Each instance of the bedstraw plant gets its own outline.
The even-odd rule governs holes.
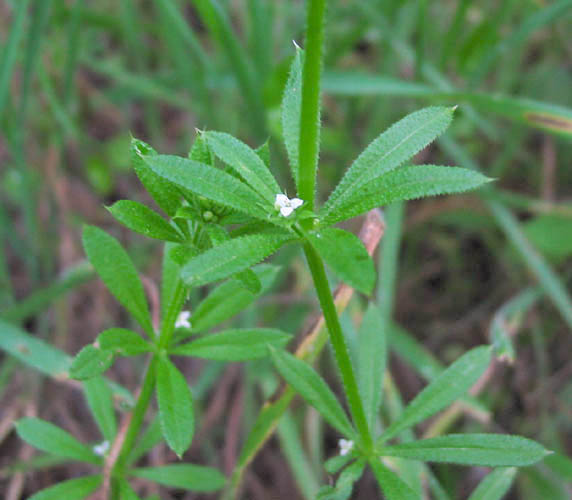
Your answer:
[[[419,485],[396,473],[394,465],[401,459],[498,467],[470,498],[501,498],[515,471],[511,467],[527,466],[540,460],[548,453],[541,445],[522,437],[494,434],[457,434],[414,440],[411,428],[463,397],[490,365],[492,346],[475,347],[457,359],[412,400],[395,419],[383,427],[380,412],[386,364],[386,335],[378,308],[369,306],[359,334],[357,364],[350,356],[326,274],[326,266],[337,278],[366,295],[372,294],[376,276],[373,261],[359,239],[336,224],[392,202],[477,189],[491,180],[476,171],[450,166],[408,164],[412,157],[443,133],[454,117],[454,107],[429,107],[409,114],[381,134],[358,156],[322,206],[317,205],[316,190],[320,142],[320,82],[323,56],[325,0],[308,0],[305,50],[296,47],[282,102],[282,133],[297,194],[285,192],[272,175],[268,142],[255,149],[226,133],[199,130],[187,158],[158,154],[151,146],[133,138],[131,146],[132,167],[163,214],[132,200],[119,201],[108,208],[112,215],[131,230],[164,242],[160,322],[153,322],[141,280],[128,254],[114,238],[95,226],[84,227],[83,242],[86,254],[103,282],[141,327],[139,332],[117,327],[105,331],[76,355],[69,376],[83,382],[88,402],[101,431],[103,442],[94,447],[82,444],[64,430],[37,418],[23,418],[16,423],[20,437],[40,450],[59,457],[93,464],[101,469],[98,474],[69,480],[35,494],[33,500],[85,498],[100,487],[113,499],[138,499],[129,481],[141,477],[171,487],[205,492],[226,489],[226,496],[236,496],[239,477],[230,482],[215,468],[183,462],[155,467],[137,467],[137,461],[162,438],[180,459],[190,446],[196,425],[191,389],[174,361],[180,356],[232,362],[270,357],[278,374],[339,433],[339,453],[324,464],[328,473],[338,474],[336,483],[321,487],[318,498],[346,499],[367,466],[371,468],[385,497],[391,500],[421,499]],[[213,328],[246,307],[269,288],[277,267],[260,263],[286,245],[299,245],[303,250],[323,314],[342,385],[347,411],[321,376],[307,362],[287,352],[290,333],[271,328],[237,328],[208,333]],[[149,361],[126,428],[118,431],[113,394],[123,390],[103,376],[117,358],[144,355]],[[247,443],[247,455],[264,440],[264,428],[275,417],[268,415],[257,421]],[[191,289],[222,281],[200,304],[188,304]],[[157,416],[143,427],[153,397],[158,407]]]

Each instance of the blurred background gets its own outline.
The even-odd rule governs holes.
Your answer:
[[[355,156],[390,124],[410,112],[434,102],[460,106],[446,135],[419,155],[418,162],[475,167],[497,180],[492,189],[461,196],[435,198],[392,206],[385,211],[387,229],[376,257],[381,274],[374,299],[393,320],[391,365],[395,393],[407,402],[437,372],[471,346],[492,342],[499,356],[478,391],[481,409],[458,409],[419,432],[481,430],[522,434],[559,453],[541,465],[521,470],[508,499],[570,499],[572,436],[572,165],[572,1],[524,0],[365,0],[329,1],[323,85],[322,146],[318,195],[323,201]],[[16,439],[11,422],[24,415],[37,415],[60,425],[85,442],[99,439],[79,387],[64,377],[57,367],[108,326],[128,326],[128,319],[85,262],[80,238],[82,223],[96,224],[121,239],[145,278],[149,293],[158,285],[161,245],[121,228],[104,208],[120,198],[152,203],[130,168],[129,143],[132,136],[145,140],[161,153],[187,155],[197,128],[226,131],[257,147],[269,138],[275,177],[294,194],[280,137],[280,100],[294,51],[292,40],[304,46],[305,2],[277,0],[0,0],[0,349],[0,490],[7,500],[23,498],[43,487],[87,471],[86,467],[53,463]],[[200,428],[187,459],[231,471],[242,442],[268,392],[259,365],[222,365],[191,360],[184,367],[198,403]],[[335,438],[313,412],[298,403],[292,409],[286,427],[261,451],[245,477],[244,499],[312,498],[318,485],[328,483],[321,463],[337,452]],[[284,266],[266,297],[233,320],[233,324],[273,325],[295,334],[304,331],[318,308],[301,254],[284,250],[275,261]],[[483,468],[434,467],[433,471],[450,498],[466,498],[486,472]],[[131,390],[137,389],[144,359],[116,364],[110,376]],[[351,342],[368,300],[355,295],[342,318]],[[357,485],[353,498],[370,499],[378,496],[374,479],[367,474]],[[156,464],[175,460],[165,447],[159,445],[146,460]],[[335,387],[338,382],[328,353],[320,360],[321,370]],[[208,498],[196,495],[149,489],[143,492],[163,498]],[[38,338],[57,349],[35,351]],[[362,221],[355,219],[349,227],[357,232]]]

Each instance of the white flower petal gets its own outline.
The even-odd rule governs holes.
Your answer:
[[[303,200],[302,200],[298,198],[292,198],[294,199],[290,200],[290,205],[295,209],[299,207],[304,203]]]
[[[97,445],[96,445],[92,448],[94,453],[99,456],[103,456],[109,449],[110,445],[109,441],[103,441],[103,442]]]
[[[340,439],[339,442],[340,451],[340,455],[343,456],[347,455],[353,448],[354,443],[352,442],[354,441],[344,439]]]
[[[175,328],[191,328],[191,324],[189,320],[191,315],[190,311],[181,311],[179,314],[175,323]]]
[[[287,217],[294,211],[294,208],[290,206],[285,206],[280,209],[280,212],[282,216]]]
[[[275,208],[279,209],[283,207],[288,206],[289,202],[290,201],[286,195],[282,194],[277,194],[275,200]]]

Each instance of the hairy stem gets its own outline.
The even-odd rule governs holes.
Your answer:
[[[326,0],[308,0],[305,50],[305,57],[302,76],[302,98],[300,124],[299,155],[299,177],[298,194],[300,198],[304,200],[310,209],[314,209],[316,175],[319,150],[320,118],[320,85],[323,51],[324,25],[324,16]]]
[[[355,424],[361,437],[363,445],[366,451],[370,451],[373,444],[359,392],[354,370],[351,361],[336,309],[327,279],[323,262],[312,246],[306,242],[304,249],[313,280],[329,334],[338,367],[340,371],[349,407]]]

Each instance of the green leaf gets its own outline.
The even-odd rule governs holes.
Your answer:
[[[53,377],[60,378],[67,378],[67,373],[72,362],[72,358],[62,351],[42,340],[7,322],[0,318],[0,348],[2,349],[20,361],[40,372]]]
[[[103,281],[110,291],[125,308],[130,312],[149,335],[153,337],[153,330],[147,302],[142,285],[136,270],[130,258],[117,240],[100,229],[93,226],[85,226],[83,233],[83,244],[88,258]]]
[[[198,132],[195,137],[195,139],[188,156],[191,160],[202,163],[212,166],[214,165],[214,158],[211,152],[208,147],[207,143],[204,136],[201,132]]]
[[[372,458],[369,462],[373,470],[375,476],[387,500],[419,500],[419,496],[397,475],[383,464],[380,459]]]
[[[570,217],[555,215],[540,215],[524,223],[522,228],[525,235],[533,245],[537,249],[548,258],[553,259],[558,262],[563,260],[572,255],[572,235],[570,229],[572,222]]]
[[[28,500],[60,500],[64,498],[67,500],[82,500],[97,490],[102,483],[102,479],[100,475],[93,475],[69,480],[61,482],[55,485],[44,489],[29,497]]]
[[[225,482],[225,478],[217,469],[209,467],[187,464],[174,464],[160,467],[138,468],[131,471],[132,476],[148,479],[163,485],[199,492],[209,492],[218,490],[224,486]]]
[[[247,269],[235,275],[235,278],[241,283],[244,288],[253,294],[258,294],[260,291],[262,286],[260,281],[257,276],[252,269]]]
[[[262,161],[263,161],[267,168],[270,168],[271,160],[271,154],[269,144],[269,140],[267,139],[263,144],[256,149],[255,150],[256,153]]]
[[[258,193],[271,204],[273,205],[276,194],[281,193],[281,190],[268,168],[256,152],[244,143],[226,133],[210,131],[203,133],[208,145],[215,155],[228,165],[238,174]]]
[[[152,171],[161,177],[189,190],[198,196],[202,196],[221,205],[266,221],[273,210],[272,204],[265,203],[254,190],[233,176],[217,168],[176,156],[159,155],[145,157],[146,163]]]
[[[310,241],[327,264],[340,279],[363,293],[368,295],[372,292],[376,276],[374,263],[360,239],[351,233],[338,228],[325,228],[317,232],[308,234]]]
[[[351,495],[354,483],[359,480],[363,473],[366,461],[362,459],[354,462],[343,470],[336,481],[335,488],[329,487],[322,488],[315,500],[347,500]]]
[[[376,425],[376,418],[381,402],[382,388],[387,356],[386,339],[386,333],[383,328],[383,321],[380,309],[374,304],[370,303],[361,323],[358,336],[358,383],[365,413],[371,433],[375,435]]]
[[[330,425],[337,429],[345,436],[349,437],[354,435],[354,431],[350,422],[335,396],[326,383],[314,370],[311,366],[287,352],[271,349],[272,358],[276,368],[282,376],[309,404],[315,408]]]
[[[463,168],[429,165],[417,165],[404,167],[372,179],[353,193],[347,196],[337,204],[337,209],[324,217],[323,223],[329,225],[361,214],[373,208],[380,207],[399,200],[409,200],[429,196],[464,192],[478,187],[492,180],[477,172]]]
[[[36,418],[25,417],[17,421],[15,425],[19,437],[35,448],[50,454],[62,457],[95,464],[101,464],[101,458],[95,455],[91,449],[78,441],[68,433],[60,428],[46,421]]]
[[[333,212],[337,212],[341,204],[349,197],[354,195],[360,188],[368,183],[373,179],[398,167],[435,139],[448,127],[452,120],[454,108],[438,107],[429,107],[408,115],[393,125],[370,144],[359,156],[350,167],[321,210],[321,215],[326,218]]]
[[[282,132],[289,160],[291,172],[296,185],[298,187],[299,149],[300,126],[301,112],[302,90],[302,50],[296,47],[296,54],[293,60],[290,68],[290,72],[282,100],[281,109]]]
[[[385,447],[380,450],[380,455],[397,457],[432,462],[440,462],[493,467],[504,466],[524,466],[531,465],[543,459],[549,452],[541,445],[531,440],[518,436],[495,434],[453,434]]]
[[[106,380],[102,377],[95,377],[83,383],[86,398],[91,412],[104,438],[110,443],[112,443],[117,432],[117,425],[114,407],[113,393]]]
[[[272,234],[252,235],[232,239],[206,251],[194,258],[184,265],[181,271],[181,277],[187,285],[199,286],[226,278],[247,268],[259,262],[276,251],[284,244],[293,239],[293,236]]]
[[[157,213],[145,205],[132,200],[121,200],[108,207],[109,212],[121,223],[131,230],[148,237],[166,241],[181,242],[185,240],[179,232]]]
[[[180,458],[190,445],[194,432],[194,417],[192,396],[185,378],[173,364],[167,359],[160,359],[157,368],[156,388],[160,422],[163,435],[168,445]]]
[[[131,144],[131,158],[133,167],[137,175],[141,182],[160,208],[170,217],[174,216],[181,204],[181,195],[180,191],[175,184],[163,178],[152,171],[146,163],[145,157],[157,155],[156,151],[147,144],[137,139],[133,138]]]
[[[73,360],[72,364],[69,371],[69,376],[74,379],[79,380],[85,380],[100,375],[109,369],[113,363],[114,355],[113,351],[104,350],[91,344],[82,348]]]
[[[324,462],[324,468],[328,474],[333,475],[337,473],[342,467],[346,466],[349,462],[355,458],[351,453],[348,453],[344,455],[336,455],[330,458]]]
[[[197,357],[214,360],[229,361],[243,361],[262,358],[268,356],[268,346],[270,345],[276,348],[283,348],[290,339],[291,335],[280,330],[264,328],[256,329],[236,329],[228,330],[202,337],[189,343],[179,346],[172,350],[172,354]]]
[[[501,500],[508,491],[512,484],[517,471],[517,469],[513,467],[495,469],[490,473],[480,482],[478,486],[471,495],[468,500]]]
[[[228,319],[237,314],[253,303],[256,298],[266,292],[270,287],[274,281],[280,267],[262,264],[253,268],[253,272],[257,275],[261,283],[261,288],[259,294],[254,294],[249,290],[244,288],[243,283],[236,279],[232,279],[223,283],[210,292],[206,298],[197,306],[193,313],[192,320],[192,326],[193,332],[200,332],[208,329]]]
[[[177,250],[178,245],[171,243],[165,243],[163,250],[161,280],[161,295],[160,299],[161,303],[161,318],[163,321],[174,298],[179,281],[180,266],[174,258],[172,252]]]
[[[147,342],[137,333],[127,329],[119,328],[111,328],[100,333],[97,339],[97,343],[101,349],[107,351],[124,356],[132,356],[142,354],[153,350],[153,346]]]
[[[131,487],[127,480],[121,480],[119,487],[119,492],[120,496],[119,500],[140,500],[139,496],[136,493]]]
[[[467,391],[485,371],[489,364],[491,356],[491,348],[487,346],[480,346],[469,351],[455,361],[428,386],[409,403],[397,421],[391,424],[379,438],[383,443],[408,428],[431,416],[453,402]]]

